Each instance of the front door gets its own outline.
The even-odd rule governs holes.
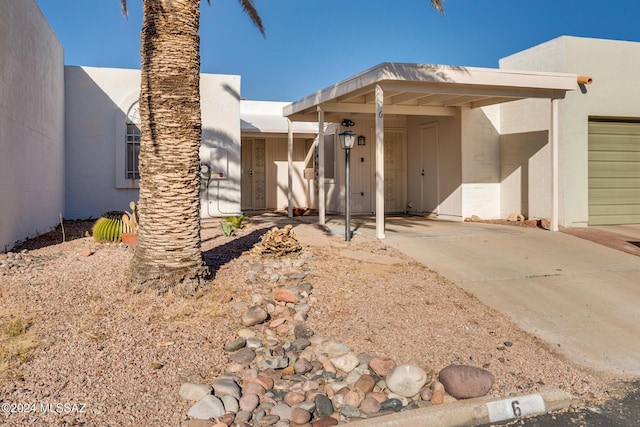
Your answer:
[[[416,178],[420,180],[421,195],[420,204],[418,208],[420,213],[431,214],[438,214],[439,198],[438,190],[439,186],[438,154],[438,124],[434,123],[421,127],[420,136],[420,168],[418,171],[420,175]]]
[[[241,154],[242,171],[241,178],[241,194],[242,210],[261,210],[266,208],[265,149],[265,139],[247,139],[242,141]]]

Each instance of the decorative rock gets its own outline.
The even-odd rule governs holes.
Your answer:
[[[261,364],[261,369],[265,370],[272,369],[282,369],[287,367],[289,361],[288,357],[282,356],[268,356],[270,357],[265,357]]]
[[[283,400],[289,405],[292,406],[299,404],[305,401],[305,394],[301,392],[289,392],[287,393],[286,393]]]
[[[240,386],[234,381],[230,379],[224,378],[220,378],[214,381],[213,386],[215,396],[220,397],[227,395],[230,395],[238,399],[240,398]]]
[[[330,416],[328,416],[315,421],[312,425],[312,427],[326,427],[338,425],[338,420]]]
[[[369,362],[369,366],[375,373],[381,377],[386,377],[396,366],[396,362],[392,358],[384,356],[378,356],[380,357],[375,357]]]
[[[206,395],[211,394],[211,387],[207,385],[203,384],[189,383],[185,383],[180,386],[179,394],[183,399],[191,401],[199,401],[202,397]]]
[[[371,397],[366,397],[360,404],[360,411],[366,415],[370,415],[379,412],[381,408],[381,403],[376,400],[375,398]]]
[[[226,343],[224,347],[224,350],[228,352],[233,352],[242,348],[246,345],[246,339],[242,337],[239,337],[235,339]]]
[[[205,420],[218,417],[224,414],[225,410],[222,402],[215,396],[209,394],[204,396],[190,408],[187,414],[190,417],[196,419],[201,419]]]
[[[239,400],[239,407],[242,411],[251,412],[257,407],[260,402],[260,398],[257,394],[247,393],[243,393],[242,397]]]
[[[281,402],[280,402],[273,407],[270,412],[273,415],[277,415],[281,419],[287,420],[291,420],[292,413],[292,409],[288,404]]]
[[[445,392],[443,384],[437,381],[431,385],[432,395],[430,402],[435,405],[439,405],[444,403],[444,396]]]
[[[370,397],[374,399],[379,403],[382,403],[387,400],[387,396],[385,393],[377,392],[372,392],[365,395],[368,397]]]
[[[235,417],[235,419],[236,425],[249,422],[252,419],[253,415],[252,411],[243,411],[245,410],[238,412]]]
[[[342,415],[347,418],[360,417],[361,415],[361,411],[356,407],[350,405],[346,405],[342,407],[340,411],[341,415]]]
[[[299,424],[303,424],[309,422],[311,418],[311,416],[310,412],[306,410],[299,407],[296,407],[292,409],[290,419],[293,423]]]
[[[327,417],[334,412],[334,408],[332,403],[330,399],[326,396],[322,394],[318,394],[314,399],[314,402],[316,406],[315,415],[320,419]]]
[[[249,308],[246,312],[242,314],[241,319],[243,326],[251,326],[259,324],[263,322],[268,318],[268,314],[266,310],[259,306],[254,306]]]
[[[236,363],[247,364],[251,362],[257,356],[254,350],[250,348],[243,348],[236,353],[229,356],[230,360]]]
[[[312,364],[306,359],[300,358],[294,363],[294,367],[295,373],[300,374],[304,374],[310,372],[312,369]]]
[[[450,365],[440,371],[439,376],[439,380],[443,385],[446,392],[458,399],[464,399],[484,396],[490,391],[494,381],[494,376],[489,371],[476,367],[464,365]]]
[[[344,404],[350,406],[359,407],[365,397],[365,393],[359,388],[354,388],[353,390],[349,390],[345,395],[344,400]]]
[[[245,384],[243,388],[243,394],[254,394],[260,396],[264,394],[265,394],[266,390],[265,389],[260,383],[251,381]]]
[[[299,300],[298,296],[294,294],[291,290],[287,289],[275,289],[273,292],[273,296],[274,300],[282,302],[287,302],[297,304]]]
[[[306,401],[302,403],[298,406],[298,407],[307,411],[311,413],[311,414],[315,412],[315,410],[316,406],[314,401]]]
[[[380,404],[380,410],[391,410],[395,412],[397,412],[401,410],[403,406],[401,401],[397,399],[393,398],[392,399],[388,399]]]
[[[303,337],[295,339],[292,343],[292,345],[295,350],[299,352],[311,345],[310,341],[306,338]],[[295,327],[294,329],[294,334],[295,332]]]
[[[321,351],[331,356],[338,356],[343,355],[349,352],[350,348],[346,345],[342,343],[334,341],[324,341],[321,346]]]
[[[510,213],[508,216],[507,221],[511,222],[515,222],[524,221],[524,219],[525,219],[523,215],[518,213]]]
[[[234,397],[230,395],[225,395],[220,398],[224,406],[225,412],[228,413],[237,413],[239,410],[239,405],[238,400]]]
[[[427,388],[423,389],[422,389],[420,393],[420,398],[424,401],[430,401],[432,397],[433,394],[431,390]]]
[[[299,324],[294,327],[294,335],[296,339],[303,338],[310,339],[313,335],[314,337],[314,332],[303,324]]]
[[[252,349],[257,349],[262,347],[263,343],[261,339],[252,337],[246,339],[246,347]]]
[[[349,353],[342,356],[333,358],[330,359],[334,366],[338,369],[344,372],[349,373],[359,365],[359,359],[354,355]]]
[[[215,427],[227,427],[233,423],[235,419],[235,413],[228,413],[218,418],[219,423],[214,426]]]
[[[269,414],[271,415],[266,415],[261,418],[258,422],[257,425],[263,427],[267,427],[275,424],[280,420],[279,416]]]
[[[366,374],[360,376],[358,380],[355,382],[354,387],[359,389],[363,391],[365,394],[370,392],[374,389],[376,382],[374,378],[370,375]]]
[[[387,388],[398,395],[406,397],[411,397],[417,395],[428,380],[428,376],[426,372],[416,365],[406,364],[396,366],[391,373],[387,376],[385,380]]]

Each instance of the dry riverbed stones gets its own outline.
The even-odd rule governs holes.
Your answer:
[[[330,426],[435,404],[445,403],[447,399],[475,397],[487,394],[493,385],[493,375],[485,370],[469,366],[452,365],[442,370],[437,379],[429,367],[397,362],[384,355],[356,354],[344,343],[319,336],[304,324],[314,301],[312,295],[313,287],[307,280],[308,267],[303,254],[281,258],[255,258],[247,274],[247,281],[255,290],[264,289],[263,293],[253,295],[240,316],[242,326],[236,338],[224,344],[229,360],[221,375],[211,384],[184,383],[178,392],[181,398],[194,402],[188,412],[184,426],[283,427],[315,427]]]

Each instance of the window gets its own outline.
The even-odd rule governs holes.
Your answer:
[[[117,111],[115,117],[115,132],[114,136],[115,152],[115,188],[124,189],[138,189],[140,177],[139,170],[139,159],[141,136],[141,130],[139,113],[138,94],[133,92],[121,105]]]
[[[138,164],[139,164],[138,160],[140,151],[140,144],[141,132],[139,126],[133,123],[127,123],[126,130],[126,179],[140,179]]]

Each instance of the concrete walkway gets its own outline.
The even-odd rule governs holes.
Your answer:
[[[429,220],[419,217],[387,218],[386,244],[396,248],[457,284],[487,305],[506,314],[519,326],[549,343],[550,348],[583,366],[625,377],[640,377],[640,257],[562,232],[553,233],[539,229],[477,223],[459,223]],[[358,233],[375,236],[375,223],[371,218],[355,217],[352,221],[352,228]],[[344,222],[342,217],[328,217],[327,225],[332,232],[344,235]],[[639,228],[632,228],[630,233],[640,233]]]

